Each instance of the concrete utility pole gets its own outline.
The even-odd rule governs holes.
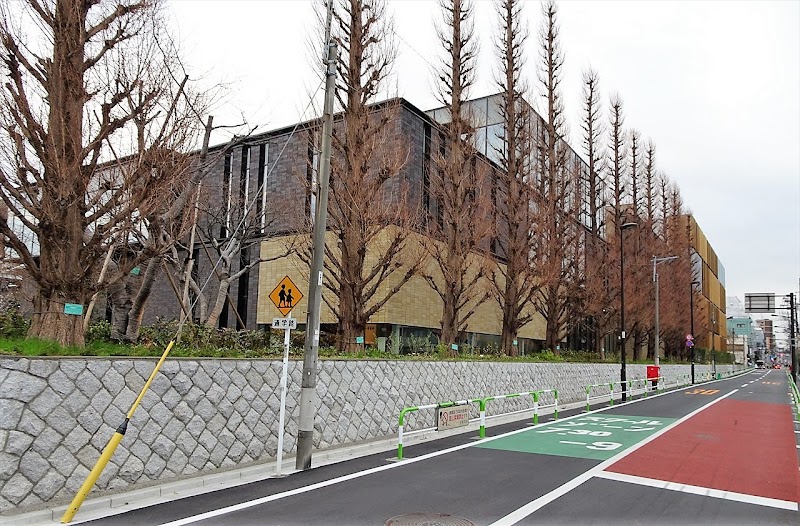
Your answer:
[[[678,256],[657,257],[653,255],[653,281],[655,285],[655,341],[654,362],[655,366],[659,366],[660,344],[659,310],[659,280],[657,270],[657,264],[677,260]]]
[[[620,244],[620,330],[621,358],[620,381],[622,392],[621,398],[624,403],[627,398],[626,357],[626,341],[625,318],[624,283],[624,231],[629,228],[638,227],[637,223],[628,222],[630,223],[620,224],[619,228]],[[621,222],[621,217],[617,222]]]
[[[789,339],[791,358],[791,375],[793,380],[797,383],[797,362],[796,351],[797,345],[796,338],[796,334],[798,326],[797,314],[795,305],[794,294],[790,292],[789,297],[790,307],[790,341]]]
[[[694,339],[694,285],[701,285],[701,282],[697,281],[692,281],[690,284],[690,333]],[[695,383],[695,374],[696,352],[696,347],[692,339],[691,352],[691,382],[693,386]]]
[[[322,134],[320,175],[317,184],[317,194],[313,235],[313,250],[309,281],[309,303],[304,346],[304,357],[301,390],[296,463],[296,469],[303,470],[310,468],[312,455],[316,396],[316,375],[320,329],[320,314],[323,279],[323,268],[327,214],[328,190],[329,184],[336,66],[338,54],[337,47],[331,40],[332,2],[328,1],[325,44],[327,48],[326,81]]]

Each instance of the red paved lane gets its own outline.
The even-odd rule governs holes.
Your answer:
[[[794,502],[800,501],[800,479],[791,409],[787,405],[725,399],[703,411],[611,466],[607,471]]]

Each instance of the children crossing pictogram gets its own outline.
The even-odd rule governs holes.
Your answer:
[[[303,298],[303,294],[288,276],[285,276],[278,284],[269,296],[271,300],[284,317],[296,307],[297,303]]]

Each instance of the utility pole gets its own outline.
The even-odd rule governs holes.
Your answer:
[[[621,399],[624,403],[627,398],[626,357],[626,341],[625,318],[624,283],[624,230],[638,226],[638,224],[629,222],[621,225],[621,217],[617,221],[619,225],[620,247],[620,332],[621,354],[620,382],[622,391]]]
[[[330,38],[332,14],[332,2],[328,1],[325,44],[326,48],[326,81],[321,148],[321,158],[313,232],[313,247],[312,262],[309,277],[309,306],[306,326],[297,446],[296,469],[303,470],[310,468],[312,455],[316,397],[317,363],[320,332],[320,315],[323,280],[323,268],[327,214],[328,191],[330,170],[336,66],[338,54],[337,47]]]
[[[690,290],[690,333],[694,338],[694,285],[698,285],[702,284],[698,281],[692,281],[689,288]],[[693,386],[695,383],[695,374],[696,352],[696,346],[694,345],[694,341],[692,341],[691,352],[691,382]]]
[[[791,375],[796,385],[797,382],[797,368],[796,349],[797,345],[796,341],[797,321],[797,315],[794,300],[794,293],[789,293],[790,311],[790,341],[789,339],[791,356]]]

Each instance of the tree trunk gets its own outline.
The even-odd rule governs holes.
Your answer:
[[[217,328],[219,321],[226,299],[230,283],[229,274],[226,272],[220,276],[220,281],[217,296],[214,303],[204,324],[206,326],[212,328]]]
[[[547,301],[547,310],[548,314],[546,324],[546,343],[549,349],[556,354],[560,354],[559,346],[560,342],[561,323],[558,306],[558,286],[547,286],[547,292],[548,296]]]
[[[84,348],[85,342],[83,323],[83,317],[78,315],[69,315],[64,313],[64,307],[65,303],[83,304],[81,299],[66,299],[57,293],[52,293],[46,296],[40,291],[33,301],[36,314],[33,316],[31,325],[28,331],[28,337],[54,341],[63,347],[73,347]]]
[[[594,339],[593,337],[594,345],[594,350],[598,355],[601,361],[605,360],[605,352],[603,344],[605,338],[601,334],[599,325],[595,319],[593,324],[594,330]]]
[[[453,355],[451,345],[457,342],[458,332],[458,324],[456,308],[456,295],[453,290],[453,284],[445,284],[446,291],[443,303],[443,313],[441,322],[442,332],[440,341],[446,348],[448,353]]]
[[[107,297],[112,309],[111,332],[111,339],[117,341],[123,341],[127,332],[128,324],[128,318],[132,304],[131,296],[127,281],[123,280],[108,289]]]
[[[518,347],[514,346],[514,341],[518,328],[515,322],[520,318],[515,311],[515,303],[518,297],[518,292],[516,284],[516,276],[509,273],[506,284],[504,298],[501,340],[501,350],[508,356],[518,356]]]
[[[128,315],[127,326],[125,334],[125,340],[131,342],[137,341],[146,303],[152,291],[152,288],[159,271],[163,258],[159,256],[151,259],[148,263],[138,292],[131,305],[130,311]]]
[[[356,311],[357,307],[353,304],[353,285],[346,280],[342,282],[339,293],[339,309],[340,321],[338,329],[338,346],[341,351],[348,353],[353,353],[357,351],[356,338],[359,334],[356,319]],[[349,259],[343,258],[342,264],[346,267]],[[346,270],[343,274],[347,276]]]
[[[359,322],[353,318],[349,318],[342,321],[340,325],[339,344],[339,348],[346,353],[355,353],[360,350],[361,344],[356,344],[356,338],[364,335],[365,324]]]

